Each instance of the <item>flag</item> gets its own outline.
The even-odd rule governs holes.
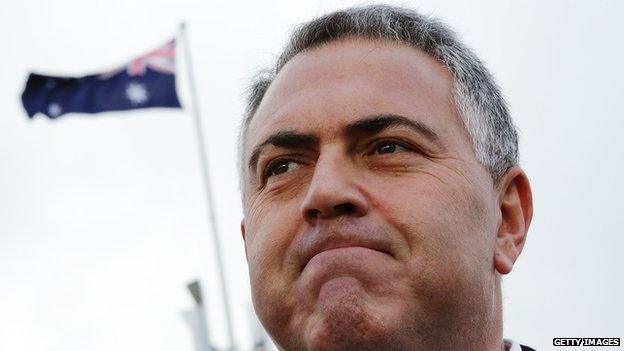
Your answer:
[[[175,39],[154,50],[133,60],[126,65],[107,72],[79,77],[65,77],[51,76],[33,73],[29,75],[26,85],[21,97],[24,108],[30,118],[38,113],[42,113],[53,119],[67,113],[96,113],[108,111],[118,111],[154,107],[181,108],[176,91],[175,82]]]

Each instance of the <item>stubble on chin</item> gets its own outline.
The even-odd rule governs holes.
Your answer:
[[[387,350],[392,349],[392,344],[396,345],[397,334],[395,321],[384,320],[382,313],[374,308],[373,299],[368,294],[362,285],[357,282],[355,278],[349,277],[340,277],[327,282],[321,289],[313,309],[302,325],[302,342],[306,350]],[[398,314],[395,318],[401,318]]]

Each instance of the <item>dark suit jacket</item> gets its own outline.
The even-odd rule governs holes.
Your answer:
[[[537,351],[527,346],[521,345],[520,344],[522,351]]]

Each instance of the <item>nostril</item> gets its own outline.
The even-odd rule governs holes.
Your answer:
[[[329,218],[339,216],[347,215],[351,215],[357,213],[357,206],[351,203],[344,203],[337,205],[333,206],[330,211],[325,212],[318,209],[310,209],[305,212],[306,217],[309,219],[317,219],[320,217],[325,217]]]
[[[336,216],[353,214],[357,212],[357,208],[354,204],[350,203],[344,203],[342,204],[336,205],[333,207],[334,211],[334,213]]]
[[[319,217],[320,211],[317,209],[310,209],[306,211],[306,214],[307,218],[311,219],[315,219]]]

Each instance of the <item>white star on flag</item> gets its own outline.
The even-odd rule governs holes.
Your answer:
[[[62,112],[62,110],[61,106],[57,103],[52,103],[48,105],[48,115],[51,117],[55,117],[59,116]]]
[[[138,105],[143,104],[149,99],[149,95],[147,90],[144,84],[134,82],[130,82],[126,88],[125,95],[128,100],[134,105]]]

